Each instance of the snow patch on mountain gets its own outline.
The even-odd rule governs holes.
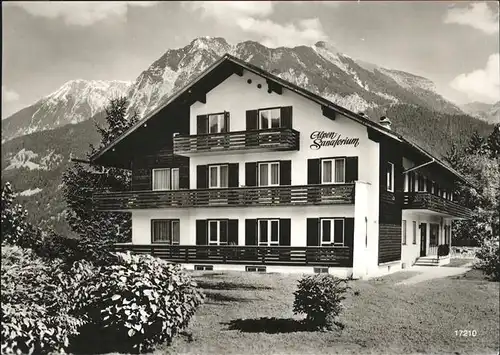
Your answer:
[[[6,170],[19,169],[23,168],[31,170],[51,170],[55,168],[64,161],[63,155],[57,154],[52,150],[38,160],[39,154],[36,153],[30,150],[27,150],[23,148],[14,155],[7,156],[7,161],[9,161],[9,165],[4,169]]]
[[[389,100],[393,103],[400,103],[401,101],[397,98],[391,95],[385,93],[379,92],[373,92],[377,95],[385,99]]]
[[[24,196],[31,196],[36,194],[42,192],[42,189],[38,188],[33,188],[35,189],[31,189],[25,190],[15,195]]]
[[[30,150],[27,150],[23,148],[16,154],[10,159],[10,164],[4,170],[8,170],[24,168],[31,170],[36,170],[41,168],[40,165],[31,160],[38,158],[38,154]]]

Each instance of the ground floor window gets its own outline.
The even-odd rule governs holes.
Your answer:
[[[413,244],[417,244],[417,223],[416,221],[412,221],[412,242]]]
[[[180,241],[180,221],[178,220],[161,219],[151,220],[151,237],[152,243],[159,243],[175,245],[179,245]]]
[[[402,244],[405,245],[407,244],[407,229],[406,220],[403,220],[402,223]]]
[[[262,219],[258,221],[258,246],[279,246],[279,224],[280,224],[278,219],[270,219],[268,220]]]
[[[321,219],[320,222],[321,226],[320,230],[321,236],[320,241],[321,239],[321,246],[344,246],[344,219]]]
[[[209,245],[227,245],[228,239],[228,220],[208,220],[208,237]]]

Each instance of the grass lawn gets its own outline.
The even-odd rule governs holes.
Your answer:
[[[443,265],[443,267],[462,267],[468,264],[474,263],[475,259],[459,258],[451,258],[450,263],[446,265]]]
[[[346,308],[340,320],[346,327],[342,330],[327,332],[312,332],[302,329],[297,317],[292,313],[293,295],[299,275],[207,272],[194,272],[193,275],[207,295],[207,301],[198,311],[188,330],[190,334],[178,337],[170,347],[160,347],[154,354],[317,354],[382,353],[405,354],[412,353],[497,354],[499,347],[499,283],[485,281],[482,274],[472,270],[464,276],[426,281],[418,284],[393,286],[397,282],[415,275],[415,271],[400,272],[376,280],[351,282],[351,289],[345,302]],[[455,335],[455,330],[477,330],[477,337],[460,337]]]

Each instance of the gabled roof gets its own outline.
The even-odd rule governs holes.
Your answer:
[[[181,96],[191,92],[200,81],[216,69],[224,64],[230,63],[236,68],[246,70],[264,78],[268,81],[283,87],[320,105],[325,109],[336,112],[378,132],[384,136],[407,145],[428,158],[433,159],[438,164],[461,180],[467,183],[466,179],[457,172],[416,144],[409,141],[402,136],[359,114],[355,113],[303,88],[280,78],[256,66],[235,57],[229,54],[225,54],[184,87],[169,97],[165,102],[131,127],[113,142],[90,157],[90,161],[93,162],[104,154],[118,145],[128,136],[151,119],[162,110],[175,103]]]

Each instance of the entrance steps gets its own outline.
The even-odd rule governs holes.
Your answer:
[[[440,266],[448,264],[450,261],[450,257],[448,256],[440,256],[438,259],[437,255],[430,255],[432,256],[419,257],[415,263],[416,266]]]

